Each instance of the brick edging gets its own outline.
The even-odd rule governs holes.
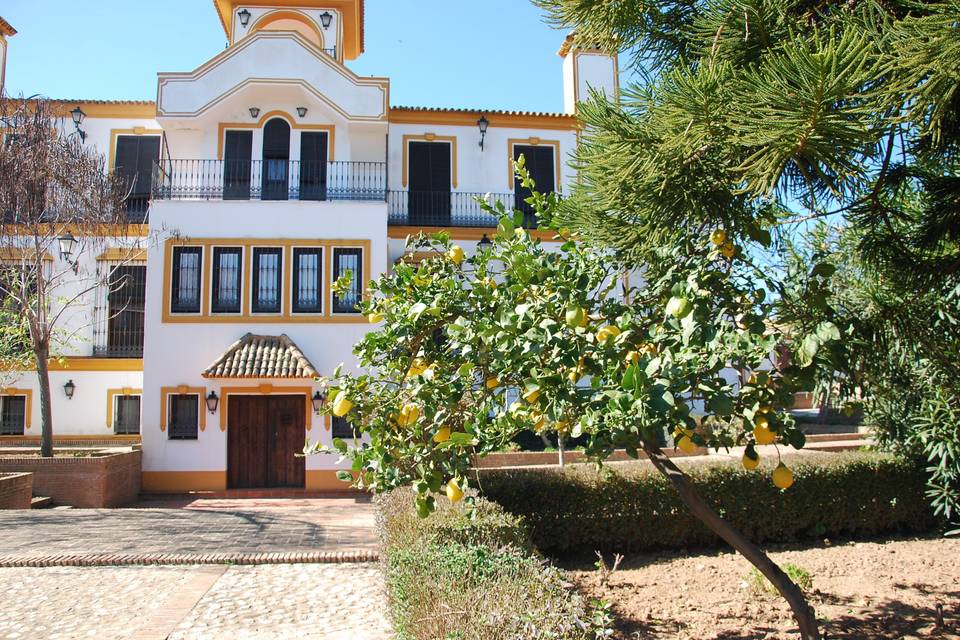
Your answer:
[[[309,551],[296,552],[268,553],[224,553],[190,554],[162,553],[134,554],[114,553],[72,555],[74,554],[26,556],[0,556],[0,568],[25,567],[53,567],[76,566],[89,567],[104,566],[193,565],[224,565],[322,564],[363,563],[378,562],[379,554],[375,551],[341,551],[337,552]]]

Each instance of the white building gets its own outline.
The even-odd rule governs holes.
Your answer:
[[[566,163],[577,142],[576,104],[594,87],[613,95],[618,89],[616,59],[564,43],[557,75],[567,112],[557,114],[390,106],[390,79],[356,76],[348,65],[364,52],[364,0],[215,0],[229,48],[190,72],[158,74],[157,102],[62,100],[64,114],[80,107],[87,141],[108,156],[110,168],[129,176],[135,188],[129,204],[130,226],[117,232],[117,247],[79,258],[85,269],[111,269],[131,254],[129,238],[160,239],[134,247],[136,260],[120,267],[135,285],[118,314],[105,293],[90,300],[93,325],[52,374],[56,436],[99,440],[141,438],[144,452],[143,487],[146,491],[218,490],[252,487],[338,488],[333,457],[295,458],[305,439],[327,443],[347,426],[314,415],[315,376],[330,374],[339,363],[353,364],[352,346],[371,328],[353,307],[366,282],[386,271],[403,255],[405,237],[422,229],[445,229],[469,252],[496,222],[475,204],[473,195],[490,193],[513,206],[525,197],[513,178],[512,163],[522,152],[540,188],[561,190],[575,179]],[[35,377],[26,373],[4,396],[3,438],[22,439],[40,435]],[[332,294],[331,283],[348,269],[356,275],[356,292],[341,299]],[[0,57],[14,29],[0,19]],[[76,385],[72,400],[57,390],[70,380]],[[217,410],[209,412],[206,400],[216,395]]]

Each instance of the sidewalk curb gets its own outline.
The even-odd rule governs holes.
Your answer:
[[[299,551],[280,553],[221,553],[191,554],[161,553],[139,554],[108,553],[104,554],[13,556],[0,556],[0,568],[27,567],[57,567],[146,566],[155,565],[166,566],[189,565],[250,565],[370,563],[379,561],[379,554],[375,551],[341,551],[337,552],[309,551]]]

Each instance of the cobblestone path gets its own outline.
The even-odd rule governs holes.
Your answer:
[[[210,566],[176,567],[69,567],[0,569],[5,601],[0,610],[0,640],[69,640],[87,638],[102,640],[163,640],[264,639],[386,640],[392,636],[383,610],[384,602],[379,571],[374,564],[302,565],[246,566],[242,567]]]

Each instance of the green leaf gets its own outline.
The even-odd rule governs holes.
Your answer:
[[[827,278],[831,277],[837,270],[836,266],[827,262],[821,262],[814,266],[811,272],[812,275]]]
[[[839,328],[832,322],[827,321],[820,324],[816,330],[816,335],[822,343],[825,343],[833,340],[838,341],[841,339],[841,334]]]
[[[470,434],[462,432],[453,432],[450,436],[449,442],[454,446],[475,446],[478,442],[476,438]]]
[[[820,341],[816,334],[808,334],[802,342],[799,353],[799,359],[801,367],[807,367],[811,365],[820,347]]]
[[[621,382],[621,387],[625,390],[630,391],[635,389],[636,385],[637,365],[631,365],[626,369]]]
[[[353,475],[348,471],[343,470],[339,470],[336,474],[336,478],[340,481],[345,482],[353,482]]]
[[[339,438],[334,438],[332,442],[333,446],[338,452],[342,454],[346,454],[348,450],[348,447],[345,441]]]
[[[718,416],[724,417],[732,415],[735,409],[735,404],[732,398],[724,394],[719,394],[710,398],[708,402],[708,406],[712,412]]]
[[[408,312],[408,318],[416,320],[428,309],[427,305],[421,302],[420,303],[413,304]]]

